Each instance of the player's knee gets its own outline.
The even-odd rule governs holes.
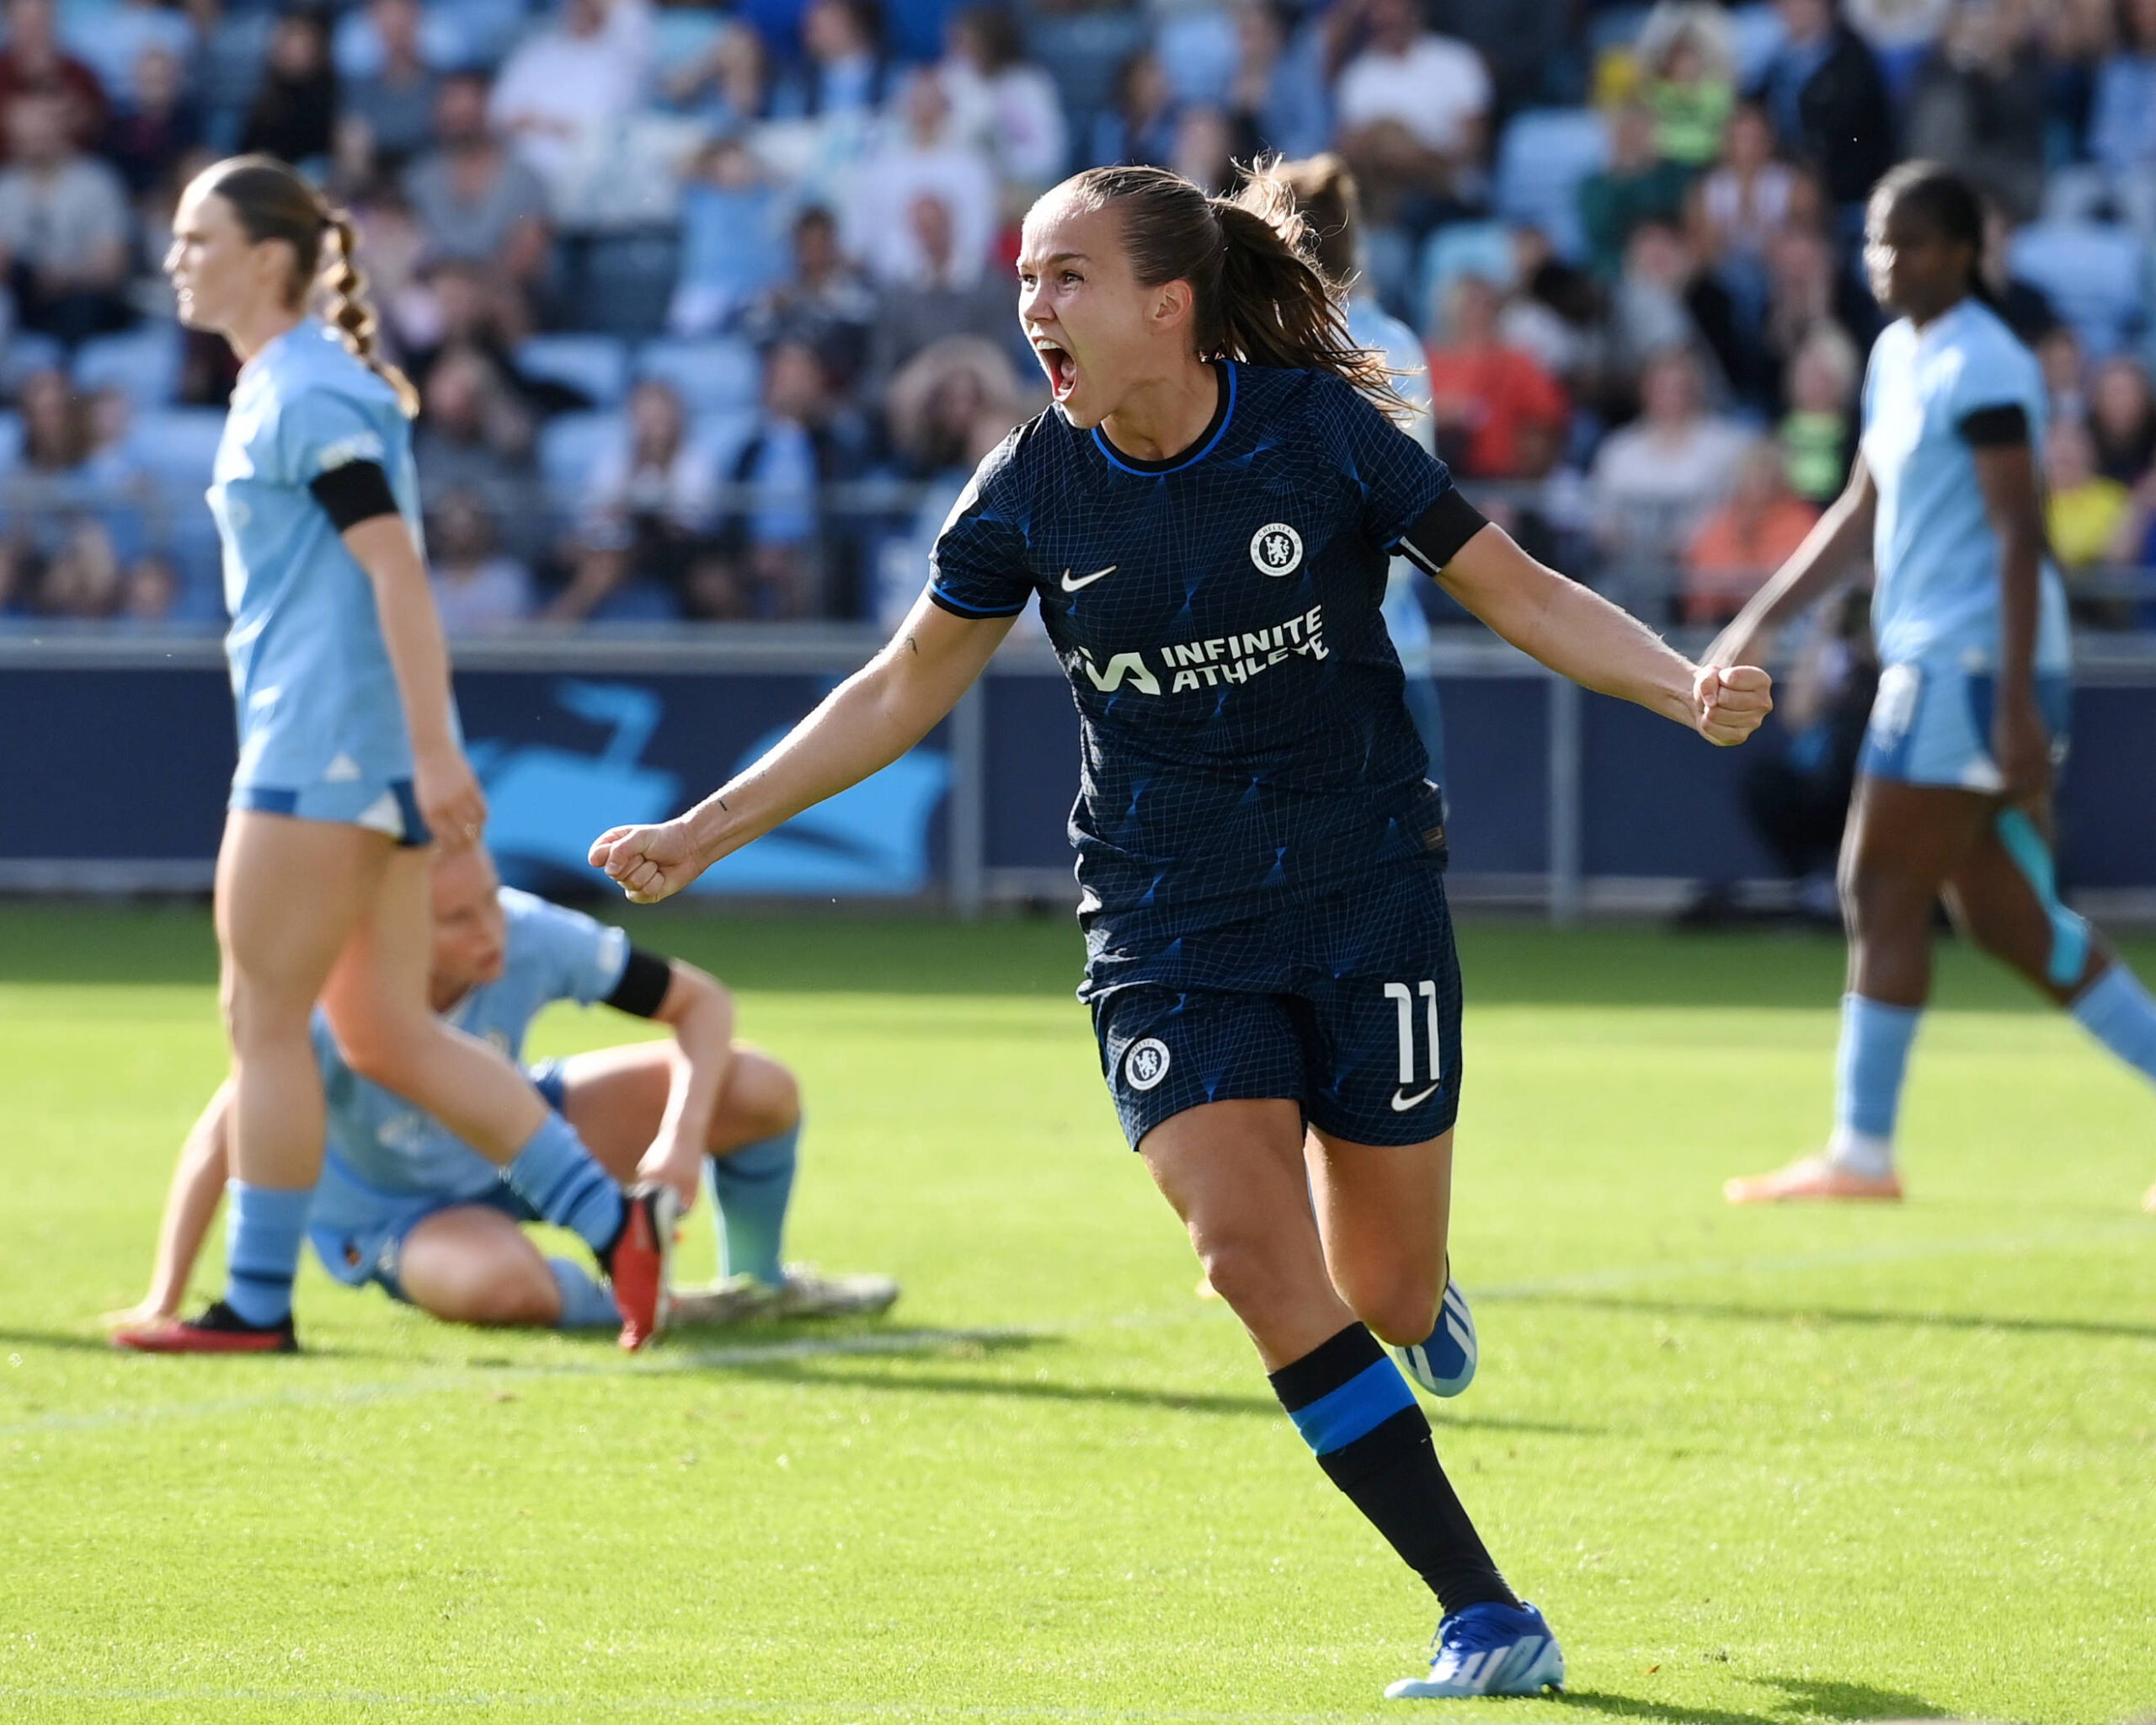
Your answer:
[[[1928,926],[1935,892],[1905,878],[1900,872],[1856,857],[1845,857],[1838,873],[1838,888],[1846,927],[1860,938],[1881,940],[1913,929],[1920,937]]]
[[[559,1313],[559,1293],[542,1265],[529,1272],[483,1261],[473,1263],[436,1266],[420,1288],[411,1287],[413,1278],[407,1276],[407,1290],[429,1313],[442,1320],[481,1327],[545,1327],[554,1323]]]
[[[752,1141],[777,1135],[792,1129],[800,1119],[801,1104],[798,1082],[789,1069],[771,1056],[748,1050],[737,1058],[738,1081],[728,1099],[735,1130]]]
[[[415,1068],[431,1026],[420,1016],[391,1009],[343,1014],[332,1028],[347,1065],[361,1078],[400,1093],[408,1087],[404,1081]]]
[[[1208,1231],[1194,1242],[1206,1278],[1215,1293],[1241,1316],[1261,1312],[1292,1293],[1277,1246],[1256,1231],[1232,1227]]]
[[[229,972],[221,981],[220,993],[221,1011],[230,1045],[242,1055],[280,1039],[306,1040],[311,1003],[291,996],[265,980]]]
[[[1389,1344],[1405,1347],[1427,1341],[1436,1326],[1442,1290],[1424,1276],[1396,1277],[1390,1284],[1358,1295],[1351,1292],[1348,1296],[1351,1307],[1380,1340]]]

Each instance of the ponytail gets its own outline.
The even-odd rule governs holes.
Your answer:
[[[1394,389],[1381,355],[1358,346],[1348,334],[1337,285],[1319,267],[1292,189],[1270,166],[1261,166],[1234,197],[1209,198],[1188,179],[1157,167],[1120,167],[1091,169],[1066,183],[1065,195],[1094,208],[1114,206],[1122,213],[1123,248],[1136,280],[1149,287],[1182,279],[1192,286],[1197,353],[1201,359],[1230,358],[1262,366],[1326,371],[1351,384],[1389,414],[1404,418],[1411,410]]]
[[[421,408],[418,390],[400,369],[381,356],[375,345],[379,321],[367,293],[367,278],[356,262],[359,237],[355,222],[347,211],[324,204],[324,221],[335,242],[334,253],[323,262],[319,284],[328,296],[324,316],[352,355],[391,387],[406,418],[416,418]]]
[[[254,154],[230,158],[206,168],[196,182],[228,202],[251,243],[282,240],[291,248],[295,265],[289,300],[296,305],[313,286],[326,295],[325,317],[352,355],[390,386],[407,418],[417,416],[420,403],[417,391],[400,370],[379,355],[376,344],[377,318],[366,294],[366,279],[357,265],[358,232],[350,215],[332,205],[293,168],[274,156]],[[324,258],[324,236],[335,238],[334,255]]]

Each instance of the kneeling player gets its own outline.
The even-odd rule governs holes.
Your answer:
[[[430,993],[437,1012],[518,1057],[531,1020],[552,1000],[596,1001],[670,1026],[675,1039],[586,1053],[534,1066],[533,1082],[575,1129],[600,1167],[568,1171],[570,1181],[663,1182],[689,1205],[703,1177],[712,1185],[725,1280],[716,1288],[674,1296],[675,1322],[882,1312],[898,1297],[887,1277],[827,1277],[781,1261],[782,1233],[795,1172],[801,1114],[794,1077],[770,1055],[734,1046],[733,1002],[718,982],[695,967],[632,948],[620,930],[501,885],[485,850],[446,854],[435,864]],[[616,1322],[616,1301],[579,1263],[542,1257],[519,1225],[569,1213],[576,1194],[524,1194],[431,1117],[350,1071],[318,1014],[316,1033],[328,1105],[328,1150],[309,1215],[308,1236],[328,1273],[351,1286],[376,1284],[445,1321],[584,1328]],[[176,1313],[227,1178],[232,1086],[221,1086],[189,1136],[168,1199],[151,1293],[127,1321],[136,1327]]]

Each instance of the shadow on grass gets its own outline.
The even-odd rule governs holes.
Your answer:
[[[1523,1292],[1515,1294],[1486,1294],[1480,1297],[1491,1302],[1555,1305],[1630,1314],[1751,1322],[1795,1323],[1822,1327],[1913,1327],[2106,1339],[2156,1340],[2156,1324],[2060,1318],[2052,1319],[1977,1314],[1755,1306],[1725,1302],[1630,1298],[1591,1294]]]
[[[1278,1401],[1267,1396],[1187,1391],[1116,1385],[1081,1385],[1038,1379],[1014,1380],[944,1372],[877,1372],[854,1369],[851,1359],[836,1365],[827,1356],[803,1359],[748,1359],[729,1369],[740,1375],[798,1384],[944,1395],[1123,1406],[1177,1412],[1281,1419],[1283,1416]],[[1604,1429],[1553,1422],[1497,1418],[1458,1417],[1449,1414],[1433,1422],[1441,1437],[1445,1431],[1483,1429],[1543,1435],[1593,1436],[1604,1434]]]
[[[1566,1690],[1565,1703],[1614,1718],[1668,1722],[1668,1725],[1790,1725],[1794,1720],[1820,1718],[1840,1721],[1901,1721],[1947,1718],[1945,1712],[1918,1696],[1860,1684],[1770,1676],[1749,1681],[1783,1691],[1783,1699],[1758,1713],[1670,1703],[1607,1691]]]

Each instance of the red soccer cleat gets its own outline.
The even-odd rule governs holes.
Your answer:
[[[195,1319],[159,1318],[124,1326],[112,1332],[113,1346],[131,1351],[162,1354],[290,1354],[300,1351],[290,1313],[277,1326],[259,1327],[248,1323],[220,1300]]]
[[[626,1214],[623,1231],[610,1252],[608,1270],[615,1301],[624,1322],[618,1341],[624,1349],[637,1351],[666,1327],[670,1308],[670,1268],[680,1200],[670,1187],[654,1183],[634,1187],[625,1195]]]

